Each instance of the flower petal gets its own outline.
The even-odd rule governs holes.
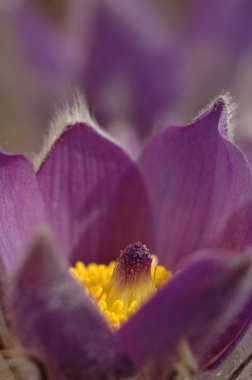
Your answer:
[[[0,152],[0,242],[0,265],[4,271],[11,271],[17,264],[20,259],[34,228],[45,220],[44,213],[44,206],[40,194],[35,173],[31,165],[23,156],[7,154]]]
[[[246,303],[244,307],[237,317],[225,331],[221,335],[213,348],[209,351],[208,355],[208,359],[204,365],[204,369],[209,368],[213,366],[215,367],[225,359],[230,353],[236,345],[247,331],[249,326],[251,325],[252,319],[252,295]]]
[[[27,56],[28,60],[39,67],[43,67],[51,77],[50,78],[52,82],[61,75],[65,77],[69,70],[67,58],[63,53],[63,46],[66,46],[67,42],[62,40],[61,32],[53,22],[41,12],[38,6],[31,4],[24,4],[11,11],[6,14],[6,18],[13,32],[16,33],[16,37],[23,51]],[[54,73],[54,77],[50,74]]]
[[[132,164],[130,159],[120,148],[88,126],[83,124],[76,124],[62,134],[42,165],[38,173],[38,179],[48,212],[50,221],[56,234],[56,238],[63,253],[67,256],[78,243],[80,238],[86,231],[82,249],[82,254],[93,260],[99,251],[100,239],[105,228],[103,215],[106,211],[114,195],[116,189],[127,168]]]
[[[251,167],[252,167],[252,143],[251,141],[247,141],[245,142],[241,142],[240,146],[246,157]]]
[[[217,367],[213,368],[206,373],[204,371],[204,375],[199,377],[199,380],[229,380],[233,378],[237,380],[249,380],[251,377],[252,351],[251,340],[252,342],[252,326],[246,331],[246,332],[237,345],[228,355]],[[250,369],[250,375],[244,376]]]
[[[107,204],[101,211],[87,229],[83,231],[77,243],[72,250],[71,261],[73,263],[84,258],[86,262],[94,261],[99,262],[108,262],[115,259],[121,250],[129,244],[140,240],[146,244],[152,249],[153,237],[153,231],[152,218],[148,196],[146,193],[145,185],[141,176],[134,163],[125,171],[111,201],[106,200]],[[98,236],[97,225],[102,225]],[[93,251],[90,247],[93,247]]]
[[[245,245],[246,239],[240,225],[245,219],[245,225],[252,218],[246,212],[246,207],[251,202],[252,192],[252,178],[249,166],[242,152],[225,138],[224,133],[227,128],[226,107],[224,101],[220,98],[209,111],[188,126],[169,128],[160,133],[150,144],[143,153],[139,161],[139,165],[146,181],[148,191],[152,202],[155,218],[157,244],[155,252],[169,267],[176,266],[178,262],[191,252],[204,248],[218,247],[240,249]],[[235,232],[234,236],[223,232],[228,222],[230,231]]]
[[[12,289],[9,295],[10,309],[10,314],[17,332],[23,344],[42,360],[50,378],[74,380],[79,379],[110,379],[120,375],[128,375],[132,369],[130,361],[122,351],[117,343],[115,335],[108,328],[105,321],[81,287],[74,281],[62,266],[46,236],[42,234],[36,241],[31,249],[27,258],[15,276],[12,283]]]
[[[238,259],[228,260],[210,257],[195,261],[178,274],[173,280],[162,289],[146,304],[119,330],[118,334],[123,346],[130,355],[137,369],[149,363],[162,367],[165,361],[166,369],[171,366],[181,339],[186,339],[197,361],[201,364],[206,360],[210,349],[227,326],[240,311],[249,296],[252,287],[251,268],[251,257],[242,256]]]
[[[164,115],[168,113],[176,102],[179,95],[178,89],[183,75],[181,58],[178,53],[179,48],[171,37],[169,28],[160,15],[155,3],[138,0],[126,2],[117,2],[113,1],[99,2],[95,14],[93,24],[93,33],[87,54],[87,70],[83,74],[82,82],[92,109],[94,108],[99,119],[103,125],[110,125],[116,123],[120,129],[120,122],[125,121],[137,127],[139,132],[145,137],[161,119]]]

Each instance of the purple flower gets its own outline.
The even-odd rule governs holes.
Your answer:
[[[122,378],[139,373],[162,379],[175,371],[194,372],[197,366],[202,371],[223,358],[246,330],[251,320],[251,295],[252,283],[250,254],[244,252],[251,242],[251,219],[252,177],[250,167],[242,152],[229,139],[228,109],[221,97],[201,116],[188,126],[166,128],[153,139],[137,160],[133,161],[121,148],[99,130],[78,119],[72,121],[52,146],[36,172],[23,156],[1,153],[0,160],[1,213],[0,236],[1,269],[11,277],[6,296],[10,318],[23,345],[39,357],[46,369],[50,379],[99,379]],[[172,270],[175,276],[116,332],[112,332],[91,299],[68,273],[67,266],[81,260],[86,263],[107,263],[118,256],[123,248],[137,241],[145,242],[158,257],[160,263]],[[45,235],[38,235],[25,256],[27,244],[39,225],[47,223],[51,228],[56,248]],[[147,253],[145,245],[140,256]]]
[[[36,88],[43,88],[44,98],[39,93],[37,102],[44,111],[43,121],[40,121],[41,129],[45,124],[44,119],[51,113],[51,99],[61,100],[60,94],[67,93],[66,87],[79,86],[85,91],[90,108],[103,126],[123,137],[133,129],[140,144],[144,143],[154,129],[174,121],[187,122],[206,103],[222,91],[231,91],[243,106],[242,118],[245,125],[251,125],[247,120],[248,114],[250,119],[250,103],[246,104],[246,86],[251,75],[250,57],[251,53],[251,5],[248,0],[224,2],[195,0],[182,6],[166,1],[162,2],[137,0],[119,3],[113,0],[88,1],[72,0],[66,8],[64,24],[56,25],[37,7],[19,6],[17,12],[9,12],[9,19],[15,21],[9,25],[18,32],[17,43],[30,59],[29,63],[39,78],[34,85],[32,79],[24,81],[29,88],[34,87],[33,98]],[[168,13],[164,12],[165,7],[161,7],[161,3],[167,3]],[[28,113],[33,112],[34,105]]]
[[[68,96],[68,89],[77,86],[82,88],[85,93],[90,108],[103,127],[113,130],[123,129],[123,123],[129,130],[134,129],[138,139],[142,142],[152,131],[154,126],[160,125],[161,120],[171,112],[177,100],[180,88],[179,84],[183,78],[182,61],[176,41],[172,39],[170,31],[155,5],[141,0],[118,3],[114,1],[82,1],[69,2],[65,28],[53,24],[36,6],[19,6],[16,11],[9,12],[8,21],[17,42],[21,46],[30,66],[35,68],[38,73],[39,80],[41,73],[47,73],[47,81],[43,80],[41,86],[48,84],[48,97],[53,89],[58,101],[62,101],[61,92]],[[47,107],[51,110],[49,101]],[[42,104],[46,103],[41,99]]]

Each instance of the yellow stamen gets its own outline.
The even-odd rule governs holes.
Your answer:
[[[69,272],[84,288],[88,292],[107,321],[113,330],[118,329],[131,316],[137,311],[139,307],[149,299],[155,292],[172,278],[172,274],[162,266],[152,266],[149,271],[137,272],[137,276],[132,276],[130,270],[130,279],[125,278],[125,272],[121,273],[121,269],[120,264],[117,259],[117,262],[113,261],[106,265],[101,265],[93,263],[86,265],[81,262],[77,262],[75,266],[70,268]]]

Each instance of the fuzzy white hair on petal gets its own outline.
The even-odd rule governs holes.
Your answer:
[[[37,171],[47,155],[50,151],[54,144],[58,139],[65,129],[75,124],[79,123],[83,123],[92,128],[100,135],[118,145],[119,145],[118,141],[114,140],[109,134],[100,127],[95,119],[91,114],[89,110],[85,99],[79,91],[75,91],[75,94],[72,102],[58,108],[55,113],[54,117],[50,123],[48,132],[45,136],[41,149],[38,153],[34,155],[32,160],[34,166]]]
[[[198,114],[192,119],[195,120],[199,118],[199,117],[203,115],[212,108],[215,103],[219,100],[223,100],[225,104],[225,111],[226,109],[225,117],[225,121],[226,121],[220,129],[220,131],[221,135],[225,137],[228,141],[234,142],[234,130],[236,123],[236,111],[237,107],[232,98],[231,94],[227,92],[223,92],[225,93],[222,93],[213,100],[209,102],[207,106],[202,108]]]
[[[229,141],[234,142],[234,130],[237,124],[236,116],[237,112],[237,106],[232,97],[230,93],[226,92],[219,97],[224,100],[226,107],[226,115],[227,123],[225,131],[223,131]]]

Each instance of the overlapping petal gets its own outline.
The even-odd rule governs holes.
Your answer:
[[[247,142],[242,142],[241,144],[241,148],[245,155],[251,167],[252,167],[252,145],[251,141],[245,141]]]
[[[226,260],[208,256],[190,264],[167,285],[162,289],[145,305],[119,330],[118,334],[123,346],[127,351],[138,368],[147,365],[168,370],[172,364],[175,354],[179,352],[179,345],[182,339],[186,339],[197,361],[202,365],[208,359],[209,349],[238,314],[251,293],[252,282],[251,275],[251,257],[247,256]]]
[[[124,246],[139,239],[148,244],[161,260],[174,269],[183,258],[200,248],[219,247],[231,248],[231,251],[217,251],[219,256],[244,248],[251,242],[252,179],[250,166],[242,152],[227,140],[226,132],[228,128],[227,113],[225,102],[221,98],[202,116],[188,126],[168,128],[153,139],[135,164],[122,149],[94,128],[81,123],[68,127],[56,142],[42,164],[36,176],[31,166],[22,156],[0,154],[0,176],[3,196],[0,201],[2,234],[0,241],[3,254],[2,265],[8,270],[17,265],[17,252],[23,252],[33,228],[45,220],[44,205],[59,247],[63,255],[73,261],[77,260],[105,262],[115,258]],[[52,376],[73,379],[77,376],[102,379],[106,372],[108,376],[128,373],[131,368],[130,360],[123,354],[116,340],[118,338],[138,369],[150,365],[154,371],[159,367],[169,370],[178,356],[181,342],[186,339],[202,367],[211,365],[230,349],[251,321],[251,280],[251,258],[245,254],[228,262],[221,258],[199,259],[178,275],[120,329],[116,338],[110,332],[98,312],[54,257],[54,252],[41,240],[34,248],[15,277],[11,299],[14,322],[25,346],[37,352]],[[158,326],[153,333],[145,334],[153,326]],[[68,343],[67,348],[61,343],[65,338]],[[28,283],[33,283],[33,290],[29,290]],[[56,337],[56,342],[49,339],[50,335]],[[110,349],[104,357],[105,346]],[[81,357],[85,359],[84,366]]]
[[[37,182],[35,173],[31,165],[23,156],[0,153],[0,244],[0,259],[1,265],[5,271],[11,271],[22,257],[26,247],[37,225],[43,223],[45,219],[44,207]]]
[[[210,348],[207,359],[204,365],[204,369],[218,366],[218,364],[224,360],[233,349],[247,331],[252,321],[252,296],[250,296],[244,307],[243,307],[241,311],[226,330],[223,331],[218,340],[214,346]]]
[[[25,347],[32,350],[45,365],[51,379],[84,380],[102,380],[121,377],[128,375],[132,372],[132,366],[130,361],[119,346],[115,336],[109,329],[87,294],[79,287],[62,266],[45,236],[41,235],[33,245],[26,260],[22,265],[13,280],[12,289],[9,295],[10,299],[11,315],[20,337]]]
[[[77,124],[65,131],[54,146],[38,172],[38,178],[43,197],[48,211],[50,221],[56,234],[58,242],[63,254],[74,256],[74,261],[81,258],[86,262],[92,260],[105,261],[119,253],[115,251],[114,245],[122,250],[125,238],[129,242],[140,229],[136,227],[145,224],[144,220],[145,214],[138,212],[138,208],[143,209],[144,205],[143,187],[140,176],[130,159],[119,147],[98,133],[92,128],[83,124]]]
[[[252,196],[252,176],[248,163],[241,151],[226,139],[224,133],[227,128],[226,105],[221,98],[215,103],[211,109],[188,126],[168,128],[155,137],[143,153],[139,160],[139,167],[146,181],[148,193],[150,196],[154,213],[154,217],[156,244],[156,252],[164,263],[173,267],[188,254],[198,249],[222,246],[226,248],[241,249],[247,244],[246,237],[240,227],[250,223],[251,215],[247,212]],[[228,223],[230,233],[224,233]]]
[[[101,263],[115,260],[121,250],[131,243],[139,240],[146,243],[149,247],[153,248],[153,221],[147,192],[142,177],[133,162],[127,169],[120,180],[111,200],[106,195],[106,186],[103,187],[103,204],[96,218],[80,233],[80,237],[73,249],[71,255],[71,260],[74,264],[80,258],[86,262],[94,260]],[[89,247],[87,245],[89,237],[91,239]],[[101,226],[100,231],[97,229]],[[91,246],[93,249],[88,248]]]

